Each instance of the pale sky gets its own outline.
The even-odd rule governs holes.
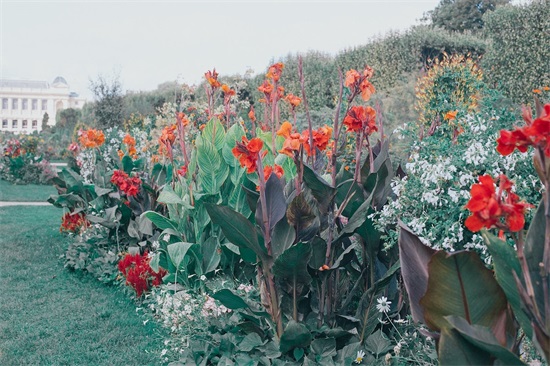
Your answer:
[[[418,23],[424,12],[432,10],[440,0],[416,0],[296,1],[285,0],[273,1],[177,1],[52,1],[0,0],[0,78],[53,81],[56,76],[64,76],[73,91],[91,100],[89,81],[100,74],[108,76],[118,73],[124,90],[153,90],[159,83],[176,80],[192,84],[199,82],[206,71],[215,67],[220,75],[243,74],[250,67],[257,73],[263,72],[271,60],[293,53],[314,50],[335,54],[342,50],[367,43],[369,39],[392,30],[403,30]]]

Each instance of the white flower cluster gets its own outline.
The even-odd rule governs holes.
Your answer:
[[[523,190],[523,195],[540,191],[541,184],[536,175],[525,176],[524,171],[530,164],[530,155],[516,153],[503,157],[496,150],[497,133],[492,134],[488,129],[499,120],[499,116],[478,114],[464,117],[460,122],[464,129],[456,144],[446,141],[449,151],[445,150],[444,146],[429,138],[414,143],[406,168],[408,179],[394,180],[391,185],[395,198],[391,198],[381,211],[371,214],[370,218],[375,220],[375,226],[382,232],[388,231],[388,247],[394,245],[397,237],[393,230],[399,218],[407,224],[423,243],[437,249],[456,250],[460,248],[473,249],[482,253],[487,253],[482,238],[478,235],[471,237],[464,226],[464,221],[469,213],[464,207],[470,198],[470,187],[477,182],[480,175],[489,174],[496,178],[501,174],[506,174],[515,184],[513,189]]]

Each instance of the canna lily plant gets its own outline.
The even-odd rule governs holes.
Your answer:
[[[484,174],[471,188],[471,197],[466,207],[472,214],[465,221],[466,228],[474,232],[481,231],[493,261],[494,271],[489,270],[474,252],[461,252],[449,253],[428,248],[402,222],[399,241],[401,267],[404,282],[409,298],[413,319],[428,326],[431,335],[437,338],[440,364],[524,364],[518,356],[519,350],[518,323],[525,335],[532,340],[540,354],[547,362],[550,358],[550,290],[548,278],[550,271],[550,171],[550,104],[543,106],[536,100],[537,117],[532,118],[530,110],[524,109],[523,115],[526,125],[510,131],[502,130],[497,141],[497,151],[503,155],[509,155],[516,149],[525,154],[531,146],[534,151],[533,161],[545,190],[530,227],[524,232],[526,210],[533,206],[523,201],[514,193],[513,184],[505,175],[500,175],[498,187],[493,177]],[[500,230],[497,237],[490,231],[494,229]],[[506,235],[513,241],[514,247],[507,241]]]
[[[340,101],[332,128],[326,125],[315,129],[308,122],[308,128],[300,133],[290,122],[279,123],[277,102],[291,100],[295,107],[299,105],[295,96],[285,98],[279,80],[284,65],[276,64],[270,68],[265,81],[258,89],[264,93],[264,121],[252,120],[259,126],[252,136],[244,135],[236,139],[231,152],[240,167],[246,170],[246,179],[254,183],[257,189],[250,189],[243,185],[252,213],[247,216],[224,204],[210,202],[205,205],[214,227],[218,226],[223,234],[221,242],[229,242],[238,247],[244,259],[255,265],[263,315],[229,290],[222,290],[211,295],[228,308],[240,311],[257,324],[266,319],[271,326],[281,352],[301,352],[311,346],[311,357],[316,357],[313,344],[322,340],[333,352],[330,359],[336,361],[336,343],[362,345],[378,326],[376,296],[383,292],[390,296],[396,296],[397,292],[388,290],[388,284],[395,283],[395,274],[399,267],[396,253],[382,253],[380,237],[368,215],[385,205],[391,192],[390,181],[395,175],[389,155],[387,140],[373,145],[370,140],[377,129],[375,109],[354,103],[358,95],[366,102],[375,89],[369,81],[373,71],[368,67],[361,73],[351,69],[345,80],[341,77]],[[350,142],[354,149],[355,166],[352,170],[341,162],[345,149]],[[302,90],[302,101],[307,100]],[[344,100],[344,85],[347,93]]]

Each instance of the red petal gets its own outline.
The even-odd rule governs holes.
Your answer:
[[[478,216],[474,214],[466,219],[465,224],[465,225],[469,230],[473,232],[477,232],[481,230],[485,225],[485,221],[482,221]]]

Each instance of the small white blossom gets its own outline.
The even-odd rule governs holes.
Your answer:
[[[388,301],[387,297],[383,296],[377,299],[378,304],[376,306],[377,310],[381,313],[386,313],[390,311],[390,309],[391,301]]]
[[[363,350],[359,350],[357,353],[356,360],[355,358],[354,363],[359,364],[361,364],[366,354]]]

